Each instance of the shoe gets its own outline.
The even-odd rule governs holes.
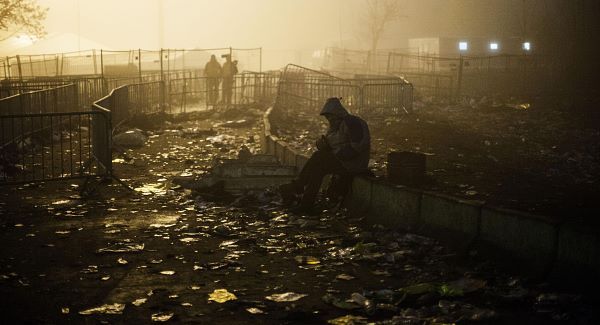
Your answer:
[[[279,186],[279,191],[282,198],[284,204],[288,204],[292,202],[297,200],[299,194],[302,194],[302,190],[295,181],[291,181],[293,182],[287,184],[283,184]]]

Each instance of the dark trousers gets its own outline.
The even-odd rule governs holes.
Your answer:
[[[234,81],[233,78],[231,78],[225,77],[227,78],[223,78],[222,85],[222,100],[224,104],[231,104],[232,96],[232,90]]]
[[[346,173],[346,170],[333,154],[331,151],[319,150],[314,152],[302,169],[299,175],[296,185],[300,188],[305,189],[300,204],[303,206],[310,206],[314,205],[316,197],[319,191],[324,176],[328,174],[342,174]]]
[[[207,77],[208,98],[208,103],[212,105],[216,104],[217,101],[219,96],[219,85],[220,81],[219,78],[215,78],[209,77],[208,79]]]

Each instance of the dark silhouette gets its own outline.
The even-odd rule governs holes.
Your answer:
[[[215,105],[218,99],[219,95],[219,86],[222,70],[220,63],[216,59],[215,55],[211,55],[210,61],[206,63],[204,70],[204,75],[207,79],[206,80],[208,96],[208,104]]]
[[[222,102],[227,105],[231,105],[232,89],[233,89],[234,77],[238,72],[237,65],[237,60],[231,61],[231,55],[227,54],[228,55],[222,55],[226,58],[226,62],[223,64],[222,71]]]
[[[337,178],[336,194],[345,195],[348,189],[353,176],[360,174],[368,174],[368,164],[370,156],[370,133],[367,123],[359,117],[349,114],[338,98],[329,98],[323,107],[320,114],[328,120],[329,128],[326,135],[322,136],[316,143],[317,149],[312,155],[302,169],[297,180],[280,187],[284,201],[292,201],[295,194],[302,194],[299,204],[293,210],[294,212],[307,213],[311,214],[317,212],[314,207],[315,201],[325,175],[332,174]]]

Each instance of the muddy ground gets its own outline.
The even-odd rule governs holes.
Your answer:
[[[596,223],[596,216],[600,211],[595,203],[600,192],[600,133],[598,124],[582,113],[562,108],[554,103],[525,103],[509,100],[502,102],[485,98],[469,99],[454,104],[430,99],[416,100],[414,113],[395,116],[387,116],[368,119],[372,136],[372,168],[378,176],[384,177],[386,173],[387,154],[392,151],[408,151],[425,153],[427,157],[427,174],[423,189],[436,191],[467,199],[480,200],[491,205],[570,220],[581,219]],[[290,114],[274,114],[275,133],[303,152],[310,152],[318,135],[325,131],[324,119],[314,119],[315,112]]]
[[[246,116],[213,115],[196,113],[138,125],[150,136],[145,145],[115,157],[115,174],[136,190],[132,192],[117,183],[93,181],[82,191],[82,180],[0,187],[0,303],[2,322],[41,324],[71,323],[94,324],[100,323],[133,324],[156,322],[226,324],[264,323],[269,324],[362,324],[368,321],[383,324],[469,323],[502,324],[593,323],[599,321],[592,297],[570,290],[559,289],[540,280],[503,272],[475,251],[463,254],[444,246],[432,239],[364,223],[363,217],[350,218],[346,211],[325,211],[321,216],[309,217],[287,213],[277,194],[267,190],[231,197],[218,192],[185,190],[172,182],[177,175],[202,175],[210,171],[211,161],[217,157],[235,157],[242,144],[257,153],[261,110],[250,110]],[[246,120],[229,124],[226,120],[241,118]],[[407,119],[393,125],[411,125]],[[467,153],[457,144],[454,151]]]

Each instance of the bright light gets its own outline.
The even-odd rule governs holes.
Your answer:
[[[531,45],[530,42],[524,42],[522,45],[523,50],[528,51],[532,50],[531,49]]]
[[[31,45],[37,40],[35,37],[27,35],[19,35],[14,37],[15,43],[19,46],[27,46]]]
[[[496,42],[491,42],[489,45],[490,50],[495,51],[497,51],[499,48],[499,44]]]
[[[461,42],[459,42],[459,49],[460,51],[464,51],[468,50],[468,43],[463,41]]]

